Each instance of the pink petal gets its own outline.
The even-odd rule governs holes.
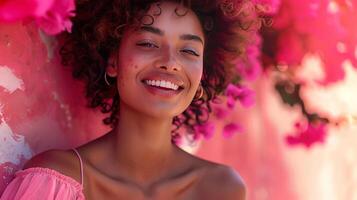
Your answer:
[[[279,63],[294,65],[300,64],[303,57],[305,53],[302,42],[297,34],[293,31],[293,30],[282,34],[281,35],[278,41],[278,49],[276,58]]]
[[[230,113],[229,110],[224,107],[219,105],[220,106],[215,106],[213,107],[215,115],[218,119],[222,119],[226,118],[229,114]]]
[[[226,104],[227,102],[227,107],[231,110],[233,110],[235,106],[236,101],[233,97],[229,96],[228,95],[227,100]]]
[[[251,81],[255,80],[261,75],[262,71],[262,67],[260,61],[254,59],[250,59],[249,62],[250,63],[239,63],[236,65],[236,69],[239,74],[240,75],[241,75],[243,79]]]
[[[210,139],[214,134],[215,130],[215,126],[213,122],[206,122],[205,124],[199,125],[194,126],[194,128],[195,132],[199,134],[197,135],[195,139],[199,139],[200,137],[201,136],[198,135],[202,135],[203,135],[205,139]]]
[[[237,71],[241,77],[245,80],[253,81],[254,80],[258,78],[262,71],[261,58],[261,44],[262,44],[261,40],[262,40],[261,36],[260,36],[256,34],[254,38],[254,42],[250,44],[249,45],[246,49],[246,58],[244,59],[238,59],[237,62],[236,67]]]
[[[0,3],[0,21],[12,22],[18,20],[22,20],[29,17],[40,17],[44,15],[51,7],[53,4],[54,0],[2,0]]]
[[[320,122],[320,123],[315,124],[309,123],[306,128],[303,128],[300,123],[296,123],[297,132],[289,135],[285,138],[288,145],[303,145],[307,148],[309,148],[314,144],[319,142],[322,143],[324,142],[327,135],[327,128],[325,123]]]
[[[54,35],[59,33],[65,30],[69,32],[71,31],[72,23],[70,19],[70,18],[74,16],[75,5],[74,0],[64,0],[60,1],[56,1],[56,2],[46,14],[42,17],[37,19],[36,22],[40,28],[50,35]]]
[[[237,86],[231,83],[229,84],[228,85],[226,89],[226,93],[225,91],[226,96],[231,96],[235,98],[239,96],[242,90]]]
[[[243,88],[243,89],[240,95],[239,100],[242,105],[242,106],[247,107],[249,107],[255,104],[255,95],[254,91],[247,88]]]
[[[227,101],[227,107],[231,109],[233,109],[235,105],[235,101],[238,100],[239,100],[242,105],[242,106],[247,107],[254,105],[255,101],[255,95],[254,91],[246,87],[242,86],[238,86],[233,84],[229,84],[227,87],[226,91]]]
[[[242,127],[239,124],[235,123],[230,123],[226,125],[225,125],[223,129],[223,133],[222,133],[224,137],[229,138],[231,138],[235,133],[240,132],[242,131]]]

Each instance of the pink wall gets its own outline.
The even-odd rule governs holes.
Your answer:
[[[202,142],[197,154],[205,158],[234,166],[240,173],[245,180],[248,187],[248,199],[261,200],[267,199],[282,200],[311,200],[321,199],[328,200],[344,200],[357,199],[357,160],[354,155],[357,150],[356,126],[333,128],[326,144],[314,146],[310,151],[302,147],[292,148],[287,146],[284,142],[283,138],[286,133],[292,131],[294,121],[300,118],[299,110],[285,107],[281,103],[275,92],[268,76],[264,76],[254,86],[257,92],[257,103],[255,107],[245,110],[239,107],[232,120],[238,120],[245,128],[244,133],[238,134],[230,139],[225,139],[218,132],[212,140]],[[11,179],[14,172],[20,168],[26,160],[35,154],[51,148],[66,148],[78,145],[98,136],[108,130],[101,123],[102,114],[85,108],[85,102],[81,83],[72,79],[69,71],[60,66],[54,53],[55,39],[46,36],[37,30],[33,24],[24,25],[20,24],[0,24],[0,194]]]
[[[100,119],[102,115],[85,108],[85,101],[81,83],[72,79],[70,71],[60,66],[56,56],[54,55],[56,42],[53,38],[45,36],[32,24],[25,25],[19,24],[0,24],[0,146],[0,193],[11,178],[12,174],[27,160],[33,155],[51,148],[66,148],[77,145],[97,136],[96,134],[104,132],[107,128],[102,125]]]

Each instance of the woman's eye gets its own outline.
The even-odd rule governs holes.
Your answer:
[[[199,55],[199,54],[192,50],[186,49],[181,51],[184,52],[198,57]]]
[[[158,48],[158,46],[152,43],[148,42],[140,42],[142,43],[137,43],[138,47],[139,46],[150,48]]]

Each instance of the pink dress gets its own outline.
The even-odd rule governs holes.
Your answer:
[[[76,149],[73,149],[78,157],[80,162],[81,174],[81,183],[70,177],[62,174],[57,171],[47,168],[36,167],[23,170],[19,170],[19,171],[15,173],[15,178],[9,184],[0,198],[0,200],[85,200],[83,192],[83,164],[80,155]]]

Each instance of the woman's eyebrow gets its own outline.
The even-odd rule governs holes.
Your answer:
[[[164,32],[158,28],[151,26],[142,26],[139,28],[139,32],[144,32],[142,31],[147,32],[148,32],[162,36],[164,35]]]
[[[157,35],[162,36],[164,35],[164,31],[163,31],[158,28],[151,26],[142,26],[139,28],[139,32],[149,32]],[[180,36],[180,39],[185,40],[197,41],[201,43],[202,44],[204,44],[203,39],[200,37],[196,35],[192,34],[184,34]]]
[[[184,34],[180,36],[180,39],[184,40],[188,40],[197,41],[201,43],[202,45],[204,44],[203,40],[199,36],[191,34]]]

